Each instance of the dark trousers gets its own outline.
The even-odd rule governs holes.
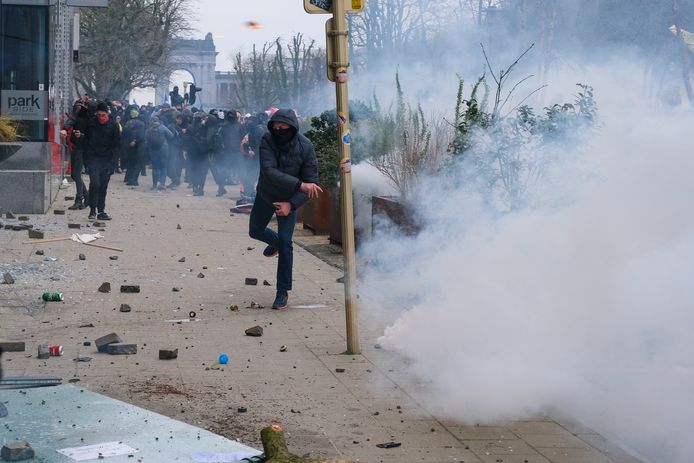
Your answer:
[[[75,203],[79,203],[87,200],[87,190],[84,182],[82,178],[82,171],[84,166],[83,159],[83,150],[75,148],[71,153],[71,177],[75,183],[76,187],[76,192]]]
[[[109,182],[114,169],[112,163],[109,161],[104,161],[98,160],[90,162],[88,169],[90,179],[89,192],[89,204],[90,210],[98,210],[98,212],[105,212],[105,201]]]
[[[190,160],[191,172],[191,182],[195,192],[203,192],[206,179],[209,168],[209,159],[206,153],[205,154],[192,156]]]
[[[182,149],[178,146],[171,145],[169,151],[169,157],[167,169],[167,175],[171,180],[171,184],[175,186],[180,185],[183,166],[185,161],[183,155]]]
[[[140,172],[144,166],[144,156],[140,147],[126,147],[123,154],[126,159],[126,174],[124,180],[126,184],[138,184],[138,180]]]
[[[257,156],[251,158],[245,155],[242,157],[242,183],[244,195],[249,198],[255,198],[255,185],[258,179],[259,173],[259,160]]]
[[[253,206],[249,221],[249,236],[255,239],[266,243],[279,251],[279,255],[277,271],[277,291],[290,291],[292,287],[293,249],[292,238],[296,220],[296,211],[292,211],[288,216],[283,217],[277,216],[278,229],[278,233],[267,227],[275,211],[275,207],[258,196],[257,196]]]
[[[215,153],[211,163],[212,172],[215,182],[218,186],[218,190],[222,192],[225,186],[230,184],[230,153]]]

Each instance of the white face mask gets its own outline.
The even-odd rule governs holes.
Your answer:
[[[224,120],[224,113],[222,112],[218,112],[217,115],[220,120]]]

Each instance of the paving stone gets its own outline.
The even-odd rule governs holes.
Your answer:
[[[203,273],[199,273],[197,276],[199,278],[205,278],[205,275]]]
[[[17,220],[22,221],[28,221],[31,219],[27,216],[19,216],[17,219]]]
[[[10,211],[7,211],[5,214],[6,218],[9,219],[14,219],[16,218],[14,214]]]
[[[257,285],[258,281],[258,279],[256,278],[252,278],[246,277],[245,280],[245,284],[248,285]]]
[[[120,307],[120,312],[126,313],[131,312],[132,309],[130,305],[128,304],[121,304]]]
[[[0,340],[0,352],[25,352],[25,342],[21,341],[8,341]]]
[[[109,256],[109,259],[113,261],[114,261],[118,260],[119,256],[115,256],[116,255],[112,256]]]
[[[95,340],[95,343],[98,351],[103,353],[107,352],[107,345],[114,343],[123,343],[122,339],[115,333],[110,333]]]
[[[41,256],[45,254],[44,251],[45,250],[36,250],[35,253],[36,255],[40,255]]]
[[[44,239],[44,232],[36,230],[30,229],[28,231],[28,237],[31,239]]]
[[[13,277],[9,272],[5,272],[3,275],[3,283],[6,284],[13,284],[15,283],[15,279]]]
[[[28,441],[13,441],[5,444],[0,451],[0,455],[4,461],[21,461],[35,458],[35,452]]]
[[[65,210],[59,209],[55,209],[54,212],[55,215],[65,215]]]
[[[178,355],[178,349],[160,349],[159,352],[159,359],[161,360],[165,360],[176,359]]]
[[[78,256],[78,259],[81,260],[86,260],[86,256],[82,253],[81,252]]]
[[[186,258],[184,257],[182,257],[177,261],[181,263],[186,262]]]
[[[93,221],[93,226],[98,228],[100,227],[104,227],[106,226],[105,222],[103,222],[95,221],[94,223]]]
[[[271,286],[271,284],[268,280],[264,280],[263,283],[264,286]]]
[[[38,351],[37,355],[39,359],[46,359],[50,358],[50,352],[47,344],[42,344],[38,346]]]
[[[259,326],[255,326],[245,330],[245,334],[248,336],[257,337],[259,337],[263,335],[263,328]]]
[[[81,224],[77,223],[68,223],[68,228],[71,229],[79,229],[81,228]]]
[[[75,199],[75,197],[73,196],[65,196],[64,199],[66,201],[74,201]]]
[[[128,355],[137,354],[137,344],[127,343],[112,343],[107,345],[107,353],[111,355]]]
[[[140,286],[138,285],[121,285],[120,290],[121,293],[140,293]]]
[[[108,282],[104,282],[98,289],[99,292],[104,293],[110,293],[111,289],[111,284]]]

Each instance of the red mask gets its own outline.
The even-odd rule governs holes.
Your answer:
[[[109,119],[109,118],[108,114],[97,114],[97,118],[99,123],[103,125],[104,124],[108,123]]]

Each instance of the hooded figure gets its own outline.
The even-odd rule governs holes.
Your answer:
[[[125,179],[125,184],[131,186],[135,186],[139,185],[139,176],[145,161],[145,124],[140,117],[140,113],[135,107],[131,107],[127,113],[128,119],[124,126],[122,134],[123,144],[123,161],[125,161],[126,172]]]
[[[299,132],[299,124],[293,109],[280,109],[274,113],[268,124],[269,133],[263,136],[259,150],[260,174],[257,187],[257,193],[249,221],[249,235],[253,238],[267,243],[263,256],[270,257],[279,254],[277,273],[277,291],[273,309],[286,309],[288,302],[288,293],[292,288],[293,251],[292,238],[296,220],[296,210],[312,197],[316,197],[322,190],[318,185],[319,181],[315,151],[311,142]],[[277,217],[277,232],[266,227],[275,213]]]
[[[81,100],[77,100],[73,106],[72,114],[63,127],[64,135],[69,142],[70,153],[71,176],[77,189],[74,204],[67,209],[72,210],[83,209],[87,207],[87,189],[82,179],[82,171],[84,167],[84,142],[88,128],[89,120],[89,116],[87,104]]]

